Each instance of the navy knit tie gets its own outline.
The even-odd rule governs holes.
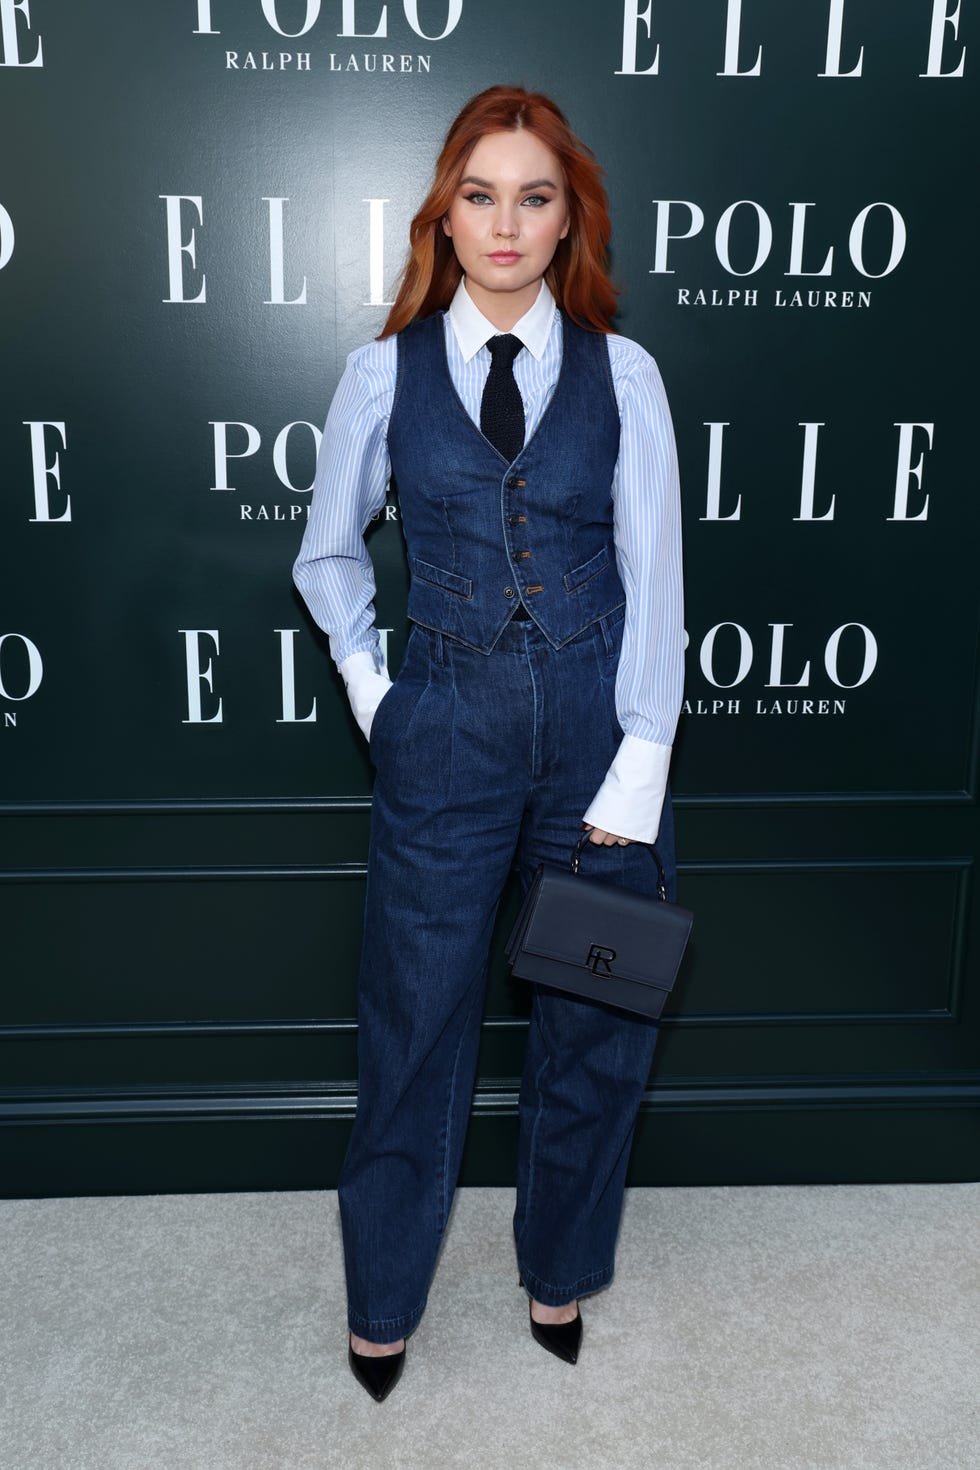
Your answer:
[[[513,373],[513,362],[523,346],[522,342],[512,334],[491,337],[487,344],[492,360],[481,402],[480,421],[481,431],[510,464],[523,448],[525,433],[525,419],[523,401]]]

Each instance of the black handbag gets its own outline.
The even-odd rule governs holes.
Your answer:
[[[655,1019],[659,1017],[675,981],[694,921],[692,912],[667,900],[664,870],[656,849],[652,849],[659,875],[657,898],[579,873],[580,856],[590,837],[587,830],[575,845],[568,871],[542,863],[531,883],[505,951],[515,976]]]

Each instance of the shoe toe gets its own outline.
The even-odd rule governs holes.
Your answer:
[[[400,1353],[376,1357],[356,1353],[349,1343],[348,1353],[349,1363],[354,1376],[377,1402],[382,1402],[395,1386],[403,1370],[405,1359],[405,1348]]]
[[[536,1322],[530,1312],[529,1303],[529,1316],[532,1337],[549,1352],[571,1364],[576,1364],[582,1338],[582,1322],[580,1310],[571,1322],[558,1324],[545,1324]]]

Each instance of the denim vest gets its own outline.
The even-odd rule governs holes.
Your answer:
[[[519,599],[552,645],[558,647],[626,602],[614,552],[611,487],[619,450],[620,424],[605,336],[577,327],[562,313],[563,359],[554,393],[534,434],[510,465],[471,420],[453,386],[446,354],[443,311],[407,326],[398,336],[398,371],[388,430],[388,445],[407,548],[411,580],[407,608],[409,619],[489,654]]]

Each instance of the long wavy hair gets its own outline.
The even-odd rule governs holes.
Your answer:
[[[451,238],[445,235],[441,224],[453,201],[469,157],[480,139],[491,132],[526,130],[534,134],[557,158],[562,170],[570,221],[568,235],[560,241],[544,277],[558,305],[579,325],[598,332],[609,332],[618,294],[609,277],[608,252],[611,228],[602,171],[590,149],[574,134],[562,112],[547,96],[517,87],[495,86],[470,99],[451,126],[437,161],[434,182],[410,225],[410,254],[401,275],[396,298],[379,338],[390,336],[416,320],[449,306],[462,275]]]

